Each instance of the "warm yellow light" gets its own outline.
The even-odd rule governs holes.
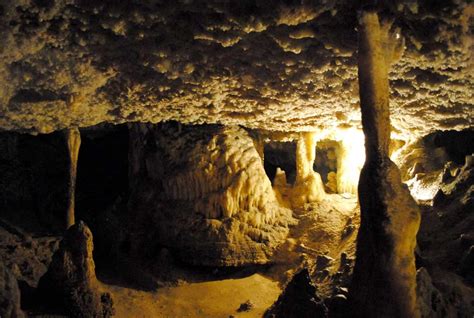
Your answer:
[[[356,194],[360,173],[361,170],[365,161],[365,141],[363,132],[361,130],[353,129],[338,130],[337,136],[340,141],[340,153],[338,157],[337,184],[337,191],[340,193],[347,193]]]
[[[441,172],[436,171],[431,173],[425,174],[420,178],[418,174],[414,177],[406,182],[410,190],[412,196],[418,201],[429,201],[433,199],[440,187],[441,180],[442,176]]]

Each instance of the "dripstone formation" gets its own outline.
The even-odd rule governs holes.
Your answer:
[[[293,222],[290,210],[281,206],[277,200],[270,181],[264,171],[262,160],[255,147],[252,139],[243,128],[215,126],[183,127],[178,124],[156,125],[137,124],[131,126],[132,146],[130,150],[131,165],[130,170],[130,182],[133,190],[128,208],[136,214],[132,232],[136,237],[135,241],[137,251],[152,250],[151,244],[160,244],[175,250],[184,261],[202,265],[229,265],[262,264],[269,261],[274,249],[283,241],[288,233],[288,225]]]
[[[416,245],[416,236],[420,222],[420,212],[406,185],[402,184],[399,169],[389,158],[390,127],[389,106],[388,73],[390,64],[399,53],[400,44],[392,32],[390,23],[380,22],[377,12],[363,11],[360,16],[359,35],[359,81],[363,128],[366,139],[366,161],[362,170],[358,187],[361,212],[361,222],[357,242],[357,255],[350,294],[355,317],[419,317],[416,300],[416,275],[414,250]]]

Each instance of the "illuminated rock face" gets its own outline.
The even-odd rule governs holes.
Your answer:
[[[186,127],[170,124],[164,124],[159,126],[139,124],[131,126],[131,163],[130,178],[133,192],[130,204],[131,212],[137,214],[136,233],[147,232],[146,237],[137,238],[137,242],[141,242],[145,239],[151,244],[160,244],[173,248],[185,261],[203,265],[228,265],[259,264],[268,262],[273,250],[288,234],[288,223],[292,222],[291,211],[280,206],[263,167],[263,163],[251,139],[245,130],[235,127],[203,126]]]
[[[302,207],[305,203],[317,201],[321,200],[325,194],[324,185],[320,175],[312,169],[313,167],[316,154],[316,141],[315,136],[311,133],[302,133],[297,143],[296,152],[296,181],[293,188],[291,190],[291,203],[293,207]]]
[[[421,201],[431,201],[434,197],[441,185],[448,179],[454,178],[460,171],[460,167],[464,164],[466,156],[474,153],[474,132],[470,130],[458,131],[435,132],[406,145],[397,152],[394,159],[399,167],[402,174],[402,180],[407,183],[414,198]]]
[[[400,173],[396,165],[389,159],[390,125],[388,97],[388,69],[397,52],[397,42],[390,38],[390,24],[380,24],[376,12],[363,12],[360,17],[359,38],[359,81],[363,127],[366,138],[366,161],[361,173],[358,190],[361,210],[361,222],[357,242],[357,255],[350,295],[355,317],[419,317],[416,299],[416,274],[414,250],[416,245],[416,236],[420,222],[419,210],[407,187],[401,183]]]
[[[337,193],[346,193],[357,194],[357,186],[359,179],[360,172],[365,160],[364,145],[364,137],[361,131],[357,130],[341,131],[341,139],[338,157],[337,178]]]

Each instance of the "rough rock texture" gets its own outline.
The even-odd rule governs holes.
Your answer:
[[[19,229],[0,219],[0,261],[15,275],[16,279],[32,287],[36,287],[40,278],[44,275],[51,260],[52,255],[58,247],[59,237],[37,237],[33,238],[17,230]]]
[[[38,295],[43,298],[45,302],[51,305],[72,317],[95,317],[99,318],[112,316],[114,312],[113,307],[113,303],[110,294],[101,292],[99,283],[96,277],[95,270],[95,266],[92,254],[93,248],[92,234],[87,226],[81,221],[69,228],[60,244],[58,251],[54,254],[53,259],[47,272],[41,279],[38,286]]]
[[[259,264],[268,262],[273,250],[288,234],[288,224],[292,222],[291,211],[280,206],[263,167],[262,161],[255,148],[253,141],[245,130],[235,127],[207,126],[182,126],[178,124],[153,125],[137,124],[131,126],[130,173],[132,192],[129,209],[136,217],[133,233],[137,234],[137,249],[144,250],[140,242],[147,245],[160,244],[170,247],[179,254],[184,261],[204,265],[228,265]],[[154,250],[152,246],[144,249]]]
[[[431,205],[423,206],[422,223],[418,237],[420,256],[420,260],[428,272],[430,284],[434,285],[438,306],[432,306],[434,317],[452,317],[456,316],[469,317],[474,314],[474,279],[474,275],[472,259],[474,240],[474,189],[474,173],[473,156],[466,156],[464,165],[458,168],[456,175],[445,178],[440,182],[440,188]],[[428,297],[418,300],[430,304]]]
[[[275,303],[265,313],[264,318],[319,318],[326,317],[327,313],[327,309],[323,303],[316,294],[316,288],[312,282],[307,269],[303,269],[296,273],[293,277]]]
[[[339,126],[360,126],[357,92],[356,15],[360,2],[347,0],[325,1],[302,0],[298,1],[94,1],[69,0],[65,1],[4,0],[0,8],[0,114],[0,127],[4,129],[22,129],[34,132],[46,132],[73,126],[87,126],[106,121],[110,122],[178,120],[185,123],[217,123],[275,130],[294,130],[333,129]],[[397,132],[413,134],[439,129],[468,127],[473,125],[473,86],[472,57],[473,5],[470,1],[387,1],[379,1],[389,14],[395,15],[407,42],[405,54],[391,73],[392,123]]]
[[[390,129],[388,75],[390,64],[398,53],[399,44],[391,30],[390,23],[380,23],[378,14],[372,11],[363,11],[360,16],[359,37],[359,79],[363,127],[366,138],[366,161],[362,170],[359,183],[359,198],[361,210],[361,222],[357,240],[357,254],[350,294],[351,305],[354,317],[419,317],[416,301],[416,280],[415,257],[416,236],[420,222],[420,212],[407,187],[401,183],[401,177],[398,168],[389,158]]]
[[[464,164],[466,156],[474,153],[474,130],[470,129],[460,131],[438,131],[416,140],[406,145],[394,154],[394,159],[400,168],[402,175],[402,180],[407,183],[413,196],[420,201],[431,201],[442,184],[449,180],[452,181],[459,173],[461,168]]]
[[[445,300],[439,290],[433,285],[432,280],[427,270],[422,267],[417,272],[417,288],[418,304],[420,312],[421,317],[426,318],[430,317],[435,318],[447,317],[447,312]]]
[[[16,278],[11,272],[5,265],[4,263],[0,261],[0,317],[19,318],[25,317],[25,315],[21,309],[20,304],[20,292]]]

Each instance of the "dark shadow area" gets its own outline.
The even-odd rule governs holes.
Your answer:
[[[0,137],[0,203],[1,217],[11,223],[33,234],[41,235],[61,232],[64,227],[66,204],[67,182],[68,178],[67,171],[67,150],[62,132],[35,136],[10,132],[1,132]]]
[[[264,168],[267,175],[272,182],[272,184],[275,177],[276,171],[278,167],[285,171],[288,183],[292,185],[295,181],[296,175],[296,142],[270,142],[264,144]]]
[[[325,184],[328,180],[328,174],[331,172],[337,173],[337,159],[339,151],[339,144],[337,141],[329,140],[322,140],[318,142],[316,148],[316,156],[315,161],[313,167],[314,171],[316,171],[320,174],[323,181]]]

